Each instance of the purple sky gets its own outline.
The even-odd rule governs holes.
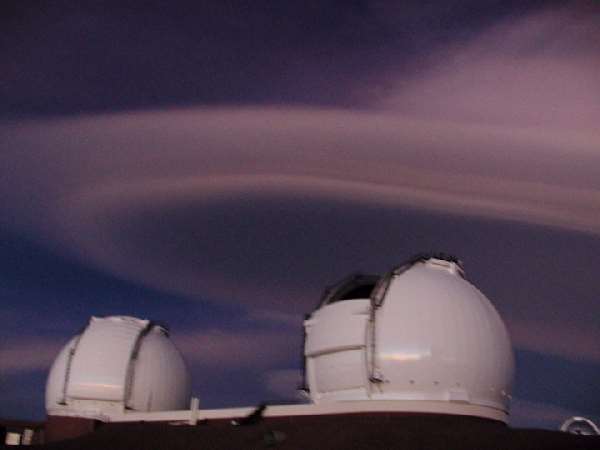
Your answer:
[[[600,284],[596,273],[600,260],[600,10],[589,2],[406,2],[286,2],[285,7],[265,3],[183,2],[176,8],[160,2],[128,6],[83,2],[77,3],[6,2],[0,15],[0,239],[4,257],[0,267],[2,304],[0,346],[0,416],[42,417],[45,373],[59,347],[93,315],[126,314],[167,322],[192,368],[195,392],[206,408],[291,399],[300,369],[302,315],[313,308],[324,286],[356,270],[381,273],[421,250],[455,253],[465,262],[468,277],[489,297],[505,319],[517,351],[514,425],[554,427],[570,414],[600,418]]]

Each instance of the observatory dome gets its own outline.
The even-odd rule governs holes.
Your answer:
[[[439,412],[465,411],[464,405],[471,405],[470,414],[506,421],[514,369],[514,360],[510,340],[501,318],[490,302],[479,290],[466,280],[462,264],[454,258],[439,255],[418,257],[382,276],[354,275],[329,288],[325,293],[318,307],[305,321],[305,358],[307,388],[314,403],[365,400],[402,401],[406,404],[418,405],[418,411]]]
[[[82,333],[72,338],[59,353],[50,370],[46,387],[46,408],[48,415],[95,416],[122,413],[126,410],[143,411],[162,411],[188,408],[190,397],[190,378],[184,360],[169,338],[167,329],[150,321],[124,316],[113,316],[102,318],[92,317]]]

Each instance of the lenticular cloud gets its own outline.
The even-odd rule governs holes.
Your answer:
[[[561,130],[597,131],[600,120],[600,60],[597,56],[600,51],[600,20],[596,10],[574,12],[565,9],[549,11],[520,18],[512,18],[487,30],[474,40],[455,44],[435,51],[427,58],[430,63],[409,76],[398,75],[399,81],[390,78],[387,83],[392,86],[378,102],[378,106],[412,115],[461,122],[501,126],[513,129],[530,127],[546,132]]]
[[[135,245],[134,235],[146,243],[161,239],[161,235],[144,234],[130,224],[142,222],[148,210],[162,217],[164,230],[175,235],[183,221],[171,222],[173,205],[188,205],[198,218],[216,204],[237,201],[252,203],[274,196],[327,200],[346,204],[415,209],[522,222],[600,235],[600,134],[594,125],[600,123],[598,82],[598,29],[592,19],[561,11],[537,15],[494,27],[474,40],[432,53],[428,68],[381,75],[381,79],[394,87],[384,97],[366,99],[370,107],[359,111],[291,108],[198,108],[128,113],[44,121],[10,122],[0,124],[0,144],[5,151],[0,169],[1,215],[4,224],[22,230],[122,276],[163,288],[188,293],[203,281],[201,273],[188,273],[174,261],[159,265],[144,253],[145,244]],[[249,285],[236,292],[227,274],[211,274],[205,288],[209,295],[237,298],[253,288]],[[261,257],[277,258],[276,251]]]

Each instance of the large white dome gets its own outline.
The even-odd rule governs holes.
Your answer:
[[[514,369],[514,360],[510,340],[502,320],[487,298],[465,279],[461,264],[454,258],[421,256],[381,277],[360,275],[348,278],[327,291],[318,309],[305,321],[306,339],[305,343],[306,375],[311,398],[316,403],[356,400],[419,401],[419,411],[444,412],[461,409],[461,405],[477,405],[476,414],[506,421]]]
[[[46,386],[46,407],[48,415],[98,416],[122,413],[126,410],[143,411],[160,411],[184,409],[190,405],[190,378],[184,360],[169,338],[166,329],[149,321],[123,316],[113,316],[104,318],[92,317],[82,333],[72,338],[61,351],[51,367]]]

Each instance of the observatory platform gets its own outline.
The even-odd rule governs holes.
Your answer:
[[[380,433],[406,441],[407,446],[385,446],[373,443],[368,448],[416,448],[422,448],[428,435],[443,432],[459,443],[465,443],[458,433],[492,433],[498,441],[507,444],[510,433],[518,441],[520,434],[507,428],[515,359],[509,337],[501,318],[489,300],[467,280],[462,264],[455,258],[437,254],[418,256],[382,275],[353,275],[327,289],[315,309],[304,321],[305,340],[304,347],[305,379],[301,390],[309,403],[303,404],[200,410],[198,399],[191,397],[189,374],[183,359],[169,338],[167,329],[152,322],[125,316],[93,317],[83,331],[72,338],[58,355],[48,377],[46,396],[48,441],[86,434],[101,425],[102,436],[127,430],[143,430],[135,424],[145,423],[144,433],[178,429],[191,435],[204,435],[207,443],[231,433],[229,444],[215,445],[211,448],[236,448],[236,437],[254,435],[249,431],[231,432],[231,426],[256,425],[264,431],[276,429],[308,445],[320,433],[331,433],[331,424],[338,423],[346,435],[361,441],[358,431],[362,426],[381,440]],[[351,445],[339,446],[344,439],[320,436],[318,442],[331,440],[331,448],[355,448]],[[526,448],[513,445],[496,446],[463,445],[459,448]],[[566,445],[552,448],[579,448],[577,442],[561,437]],[[294,427],[310,428],[311,439],[307,440]],[[406,431],[421,426],[419,437]],[[397,427],[408,427],[400,433]]]

